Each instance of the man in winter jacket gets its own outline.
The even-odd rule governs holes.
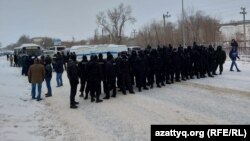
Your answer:
[[[34,62],[34,64],[30,66],[29,70],[28,71],[28,79],[29,81],[32,85],[31,96],[32,94],[32,99],[37,99],[37,101],[38,101],[42,100],[41,95],[42,83],[44,79],[45,75],[45,72],[44,65],[40,64],[39,59],[35,59]],[[36,97],[35,98],[36,94],[36,84],[38,87],[38,96]]]

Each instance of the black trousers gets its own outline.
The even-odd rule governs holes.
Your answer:
[[[95,96],[97,101],[98,100],[100,99],[101,89],[101,81],[88,81],[88,84],[89,86],[91,99],[94,99]]]
[[[105,94],[107,94],[108,89],[107,86],[107,81],[106,80],[102,80],[103,88]],[[101,92],[100,91],[100,93],[101,93]]]
[[[142,71],[138,72],[136,74],[136,86],[139,88],[144,87],[145,89],[146,85],[146,72]]]
[[[106,97],[110,97],[110,91],[113,91],[113,96],[116,96],[116,79],[115,78],[111,78],[107,80],[107,90],[108,88],[106,95]]]
[[[75,101],[75,98],[77,90],[77,85],[79,84],[74,83],[70,83],[71,88],[70,89],[70,105],[74,105]]]
[[[83,93],[85,89],[86,81],[87,80],[82,78],[80,79],[81,83],[80,92]]]
[[[133,91],[133,88],[131,84],[130,75],[127,73],[123,73],[121,76],[121,84],[122,92],[125,93],[126,93],[126,88],[130,89],[129,90],[129,91]]]
[[[88,82],[87,82],[85,90],[85,98],[88,98],[88,94],[90,93],[90,86]]]
[[[162,82],[161,79],[162,81],[161,74],[160,70],[156,70],[155,73],[156,80],[156,84],[158,85]]]
[[[214,71],[215,73],[219,65],[219,69],[220,75],[223,71],[223,63],[217,63],[215,68]]]
[[[148,79],[148,81],[149,85],[153,86],[154,82],[155,78],[154,80],[155,72],[152,70],[150,70],[147,77]]]

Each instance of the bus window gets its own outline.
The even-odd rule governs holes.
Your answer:
[[[57,47],[57,51],[60,51],[65,50],[65,47]]]

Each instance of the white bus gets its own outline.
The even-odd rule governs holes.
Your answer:
[[[36,44],[35,44],[29,43],[31,44],[24,44],[19,47],[14,48],[14,53],[18,55],[22,55],[24,54],[34,56],[40,56],[42,52],[42,47]]]
[[[55,54],[54,51],[50,50],[44,50],[42,54],[46,57],[47,55],[51,57],[52,58],[53,58]]]
[[[59,53],[64,52],[65,54],[66,46],[52,46],[54,47],[49,47],[48,50],[50,50],[54,51],[54,54],[57,54],[57,52],[61,52]]]
[[[117,57],[118,53],[121,52],[125,51],[126,53],[128,50],[128,49],[126,45],[122,45],[108,44],[101,44],[99,45],[86,45],[72,46],[70,50],[70,52],[75,52],[77,56],[77,60],[79,61],[81,60],[83,55],[86,55],[88,59],[89,59],[92,54],[96,54],[97,55],[101,53],[102,55],[103,53],[103,58],[104,58],[108,57],[106,56],[107,52],[111,53],[114,57]]]

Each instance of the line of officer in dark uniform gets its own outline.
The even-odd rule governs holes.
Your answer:
[[[130,56],[127,52],[120,52],[115,60],[111,53],[107,53],[107,59],[103,59],[102,54],[96,55],[91,55],[89,62],[84,55],[82,60],[78,65],[78,74],[81,86],[80,91],[81,92],[80,96],[83,97],[85,91],[85,95],[84,99],[88,99],[88,95],[90,92],[91,102],[102,102],[100,96],[102,92],[102,87],[105,95],[104,99],[108,99],[111,97],[116,97],[117,88],[125,95],[129,90],[129,93],[134,94],[133,86],[138,88],[139,93],[143,90],[148,90],[148,86],[153,89],[155,83],[159,88],[167,84],[171,84],[175,82],[185,81],[189,79],[194,79],[194,75],[198,79],[207,77],[215,77],[217,68],[219,66],[221,75],[226,56],[220,45],[215,52],[213,46],[206,47],[197,45],[194,41],[193,47],[189,46],[185,49],[181,45],[177,48],[173,48],[171,44],[161,47],[159,46],[155,49],[148,46],[145,50],[133,51]]]

